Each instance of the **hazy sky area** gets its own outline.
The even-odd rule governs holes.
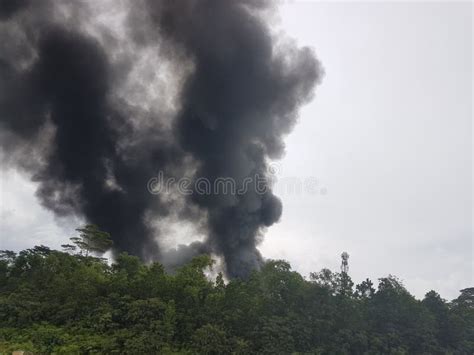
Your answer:
[[[265,257],[288,259],[295,269],[305,275],[325,267],[338,271],[343,250],[349,253],[350,274],[356,283],[368,277],[373,280],[391,274],[400,277],[410,291],[418,297],[433,288],[448,300],[457,297],[459,289],[473,285],[472,142],[472,3],[361,2],[339,3],[280,1],[280,28],[303,45],[313,47],[322,63],[326,74],[312,102],[302,109],[298,125],[286,140],[286,156],[276,166],[279,179],[316,177],[319,186],[314,194],[283,191],[279,185],[276,189],[283,202],[283,213],[280,223],[269,228],[260,249]],[[41,208],[34,196],[35,185],[15,171],[2,169],[0,179],[0,249],[18,250],[40,244],[57,247],[66,241],[80,221],[75,220],[56,221],[51,213]]]
[[[472,224],[472,5],[468,3],[410,3],[328,3],[286,2],[281,5],[281,16],[284,29],[301,43],[314,47],[325,68],[326,75],[312,103],[303,109],[299,123],[287,140],[287,154],[281,165],[281,176],[315,176],[327,190],[327,195],[282,195],[284,208],[282,222],[269,230],[261,249],[267,257],[288,259],[300,272],[307,273],[324,267],[339,268],[339,255],[344,250],[349,253],[350,274],[357,282],[365,277],[375,279],[391,273],[400,277],[412,293],[421,298],[428,289],[435,289],[448,299],[456,297],[460,288],[473,285]]]

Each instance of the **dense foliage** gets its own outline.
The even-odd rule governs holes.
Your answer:
[[[284,261],[269,261],[247,280],[232,280],[226,283],[220,273],[214,280],[208,276],[213,261],[207,256],[198,257],[172,274],[166,272],[160,263],[144,264],[136,257],[121,253],[111,266],[103,259],[91,256],[90,250],[100,251],[102,235],[88,240],[87,234],[72,241],[77,245],[64,245],[65,251],[55,251],[41,245],[16,254],[4,250],[0,256],[0,354],[8,354],[15,350],[58,354],[95,353],[154,354],[158,353],[203,354],[282,354],[299,353],[324,354],[474,354],[474,288],[465,289],[457,299],[447,304],[435,291],[428,292],[422,301],[416,300],[394,276],[380,278],[377,290],[369,279],[355,286],[347,274],[325,270],[312,274],[307,281]]]

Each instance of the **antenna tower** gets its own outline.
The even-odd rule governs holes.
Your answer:
[[[343,252],[341,255],[342,262],[341,263],[341,271],[343,274],[347,274],[349,270],[348,259],[349,259],[349,255],[347,252]]]

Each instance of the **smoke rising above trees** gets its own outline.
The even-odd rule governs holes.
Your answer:
[[[279,158],[284,152],[283,138],[294,126],[300,106],[309,100],[323,72],[313,52],[275,35],[264,15],[273,9],[268,1],[107,1],[100,2],[84,1],[17,1],[3,2],[0,11],[0,132],[3,162],[24,171],[38,184],[37,196],[41,204],[59,216],[78,215],[111,234],[117,251],[127,251],[148,260],[159,259],[177,265],[204,251],[223,257],[226,274],[232,277],[243,277],[261,265],[262,257],[256,248],[265,230],[280,218],[282,207],[280,200],[269,190],[263,195],[251,190],[240,196],[219,194],[180,196],[152,195],[147,189],[147,180],[160,172],[172,177],[205,178],[212,182],[221,177],[229,177],[241,185],[248,176],[267,174],[268,160]],[[190,222],[206,235],[205,240],[167,252],[161,245],[162,228],[171,216],[180,221]]]

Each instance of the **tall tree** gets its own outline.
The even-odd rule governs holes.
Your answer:
[[[113,244],[110,234],[99,229],[97,225],[90,224],[81,228],[75,229],[80,233],[78,237],[73,237],[69,239],[80,249],[82,255],[88,256],[92,253],[95,253],[101,255],[107,251]],[[68,245],[64,245],[64,247],[71,247]]]

